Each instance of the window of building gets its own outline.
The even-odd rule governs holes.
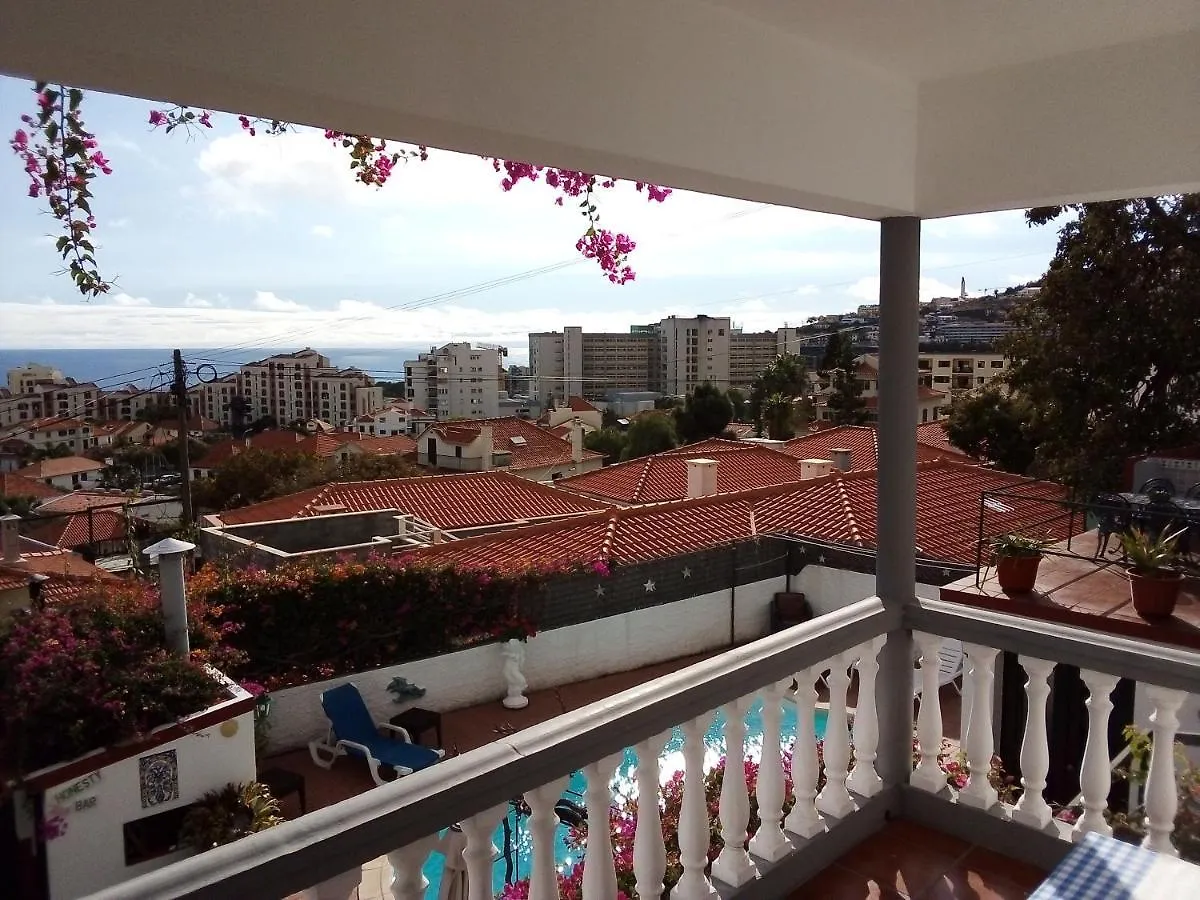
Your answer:
[[[1002,368],[1004,364],[1002,360],[994,360],[990,362],[990,367],[996,369]]]
[[[940,360],[936,363],[938,368],[950,368],[950,362],[946,360]]]
[[[123,825],[125,864],[129,866],[172,853],[177,849],[179,832],[184,818],[196,804],[188,804],[171,810],[128,822]]]

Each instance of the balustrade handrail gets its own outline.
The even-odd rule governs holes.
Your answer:
[[[987,610],[939,600],[921,599],[904,611],[904,626],[909,629],[978,644],[1043,660],[1066,664],[1177,690],[1193,691],[1200,682],[1200,654],[1160,643],[1121,637],[1102,632],[1048,621],[1043,619]]]
[[[885,608],[880,598],[872,597],[576,710],[298,819],[187,859],[91,895],[91,900],[132,900],[136,898],[217,898],[286,895],[339,875],[370,860],[420,840],[449,825],[506,802],[606,756],[614,754],[902,626],[899,611]]]

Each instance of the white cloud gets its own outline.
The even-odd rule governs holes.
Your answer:
[[[184,306],[190,308],[211,308],[213,304],[208,299],[201,297],[189,292],[184,299]]]
[[[308,307],[291,300],[278,297],[275,293],[267,291],[257,291],[252,301],[252,305],[255,309],[272,312],[298,312],[309,311]]]
[[[930,277],[921,277],[919,281],[919,296],[922,301],[926,301],[936,297],[955,297],[959,295],[960,288]],[[875,276],[861,278],[846,289],[845,293],[871,304],[879,303],[879,278]]]
[[[120,229],[127,228],[130,224],[130,219],[126,217],[120,217],[112,220],[107,223],[108,227],[115,229]]]
[[[144,297],[138,297],[132,296],[124,292],[109,296],[108,301],[108,305],[123,307],[147,307],[152,305],[151,299]]]
[[[311,227],[311,234],[318,237],[327,238],[332,238],[334,234],[334,229],[327,225],[322,225],[318,224]]]

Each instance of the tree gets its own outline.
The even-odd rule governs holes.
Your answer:
[[[727,396],[709,382],[704,382],[696,387],[692,393],[688,395],[683,406],[674,408],[674,422],[677,434],[685,443],[689,443],[720,435],[732,419],[732,406]]]
[[[602,412],[601,421],[602,428],[618,428],[618,416],[615,410],[611,407],[606,406]]]
[[[382,393],[385,398],[398,399],[404,399],[406,396],[406,381],[379,381],[375,384],[382,389]]]
[[[15,515],[24,518],[28,517],[39,501],[35,498],[24,496],[8,496],[0,495],[0,515]]]
[[[852,341],[848,335],[836,331],[829,336],[820,369],[821,374],[830,378],[830,391],[827,397],[827,405],[833,425],[863,425],[869,420],[869,414],[862,396],[862,385],[857,376],[857,365]]]
[[[606,464],[616,462],[621,459],[627,444],[626,434],[613,425],[587,434],[584,439],[584,444],[586,448],[604,455]]]
[[[622,461],[637,458],[672,449],[678,445],[678,440],[671,418],[666,415],[645,414],[637,418],[631,425],[626,434],[627,443],[622,455]]]
[[[795,429],[796,403],[794,399],[779,392],[768,395],[764,400],[762,406],[762,416],[765,429],[769,438],[773,440],[787,440],[795,436]]]
[[[806,368],[802,359],[794,354],[784,353],[777,357],[758,377],[753,384],[747,407],[748,416],[755,424],[757,433],[761,436],[765,429],[764,405],[767,398],[775,394],[780,394],[790,399],[805,398],[808,391],[808,382]],[[807,425],[806,401],[802,399],[800,409],[793,409],[792,427]]]
[[[1195,415],[1200,406],[1200,325],[1200,194],[1032,209],[1025,215],[1031,227],[1061,220],[1057,249],[1037,297],[1014,309],[1011,318],[1017,328],[1003,346],[1010,360],[1009,384],[1037,411],[1039,440],[1033,468],[1038,474],[1059,479],[1082,491],[1118,487],[1125,458],[1193,443],[1199,438]]]
[[[655,399],[653,407],[657,410],[671,410],[680,405],[680,399],[675,396],[663,396]]]
[[[35,462],[47,459],[51,459],[64,458],[73,456],[75,452],[68,443],[57,443],[50,447],[39,450],[35,450],[32,455]]]
[[[981,392],[955,401],[946,426],[947,437],[953,445],[972,457],[988,460],[1003,470],[1017,474],[1029,474],[1034,461],[1038,444],[1035,411],[1026,398],[1003,392],[997,387],[991,386]]]
[[[740,390],[733,387],[726,391],[726,396],[731,404],[733,421],[741,421],[746,409],[746,395]]]

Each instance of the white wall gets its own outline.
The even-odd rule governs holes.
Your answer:
[[[55,801],[55,794],[82,780],[82,776],[46,790],[44,800],[45,816],[53,816],[57,807],[68,808],[66,833],[45,843],[51,900],[66,900],[79,897],[174,862],[187,853],[177,852],[131,866],[125,866],[123,824],[197,801],[204,793],[232,782],[252,781],[256,775],[252,712],[230,719],[238,724],[235,734],[225,737],[218,726],[207,728],[100,769],[98,779],[63,802]],[[144,809],[141,805],[139,758],[172,749],[178,754],[179,799]],[[75,803],[84,801],[95,797],[95,804],[76,810]]]
[[[528,642],[524,672],[531,692],[729,646],[729,593],[728,589],[648,609],[540,633]],[[443,712],[498,700],[505,695],[500,644],[488,645],[275,692],[271,711],[270,750],[274,752],[302,747],[323,735],[327,724],[320,711],[319,693],[346,680],[356,682],[376,719],[384,722],[399,710],[385,686],[398,674],[428,691],[415,705]],[[783,576],[736,588],[735,638],[739,643],[765,636],[769,623],[769,607],[773,594],[785,589]]]
[[[854,572],[820,565],[807,565],[792,581],[792,590],[804,593],[815,615],[823,615],[876,594],[875,578],[874,574]],[[937,599],[940,595],[940,586],[917,583],[916,596],[923,599]]]

